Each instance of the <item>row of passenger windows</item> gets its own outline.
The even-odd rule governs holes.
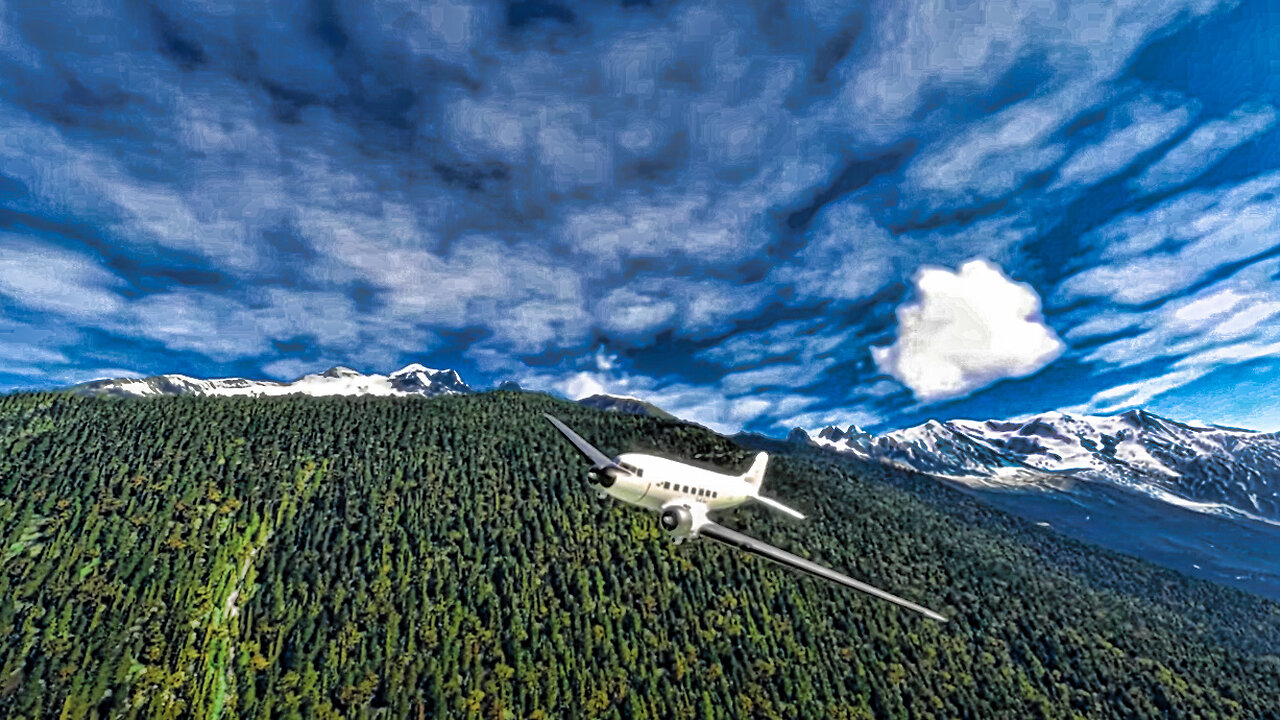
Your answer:
[[[659,484],[664,489],[673,489],[680,492],[697,497],[702,497],[717,498],[719,493],[701,488],[697,488],[689,486],[685,486],[665,481]]]

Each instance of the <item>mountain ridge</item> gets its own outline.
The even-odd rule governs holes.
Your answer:
[[[318,373],[310,373],[291,381],[257,380],[237,377],[202,379],[176,373],[138,378],[101,379],[75,385],[67,390],[74,394],[94,394],[120,396],[194,395],[203,396],[278,396],[296,394],[316,396],[343,395],[408,396],[427,396],[469,393],[473,391],[454,370],[430,368],[418,363],[412,363],[387,375],[362,373],[344,366],[335,366]]]
[[[1057,411],[1004,420],[931,422],[876,435],[856,427],[825,427],[812,437],[801,430],[793,431],[789,442],[927,475],[954,486],[995,507],[1083,541],[1140,557],[1188,574],[1280,599],[1280,556],[1264,549],[1280,545],[1280,484],[1280,434],[1177,422],[1140,409],[1109,416],[1074,417]]]
[[[1001,485],[1009,485],[1079,481],[1102,482],[1207,513],[1280,524],[1280,434],[1186,424],[1137,409],[1109,416],[1075,416],[1056,411],[1005,420],[932,420],[917,426],[874,435],[852,425],[847,431],[830,425],[809,438],[814,444],[953,480]]]
[[[151,396],[241,396],[260,397],[293,395],[324,396],[429,396],[476,393],[455,370],[431,368],[415,362],[388,374],[365,374],[345,366],[334,366],[322,372],[307,374],[292,381],[258,380],[239,377],[201,379],[175,373],[138,378],[101,379],[78,384],[67,389],[73,394],[144,397]],[[638,397],[605,393],[577,399],[578,404],[608,411],[670,419],[676,417],[651,403]],[[519,383],[509,379],[500,382],[494,390],[523,392]]]

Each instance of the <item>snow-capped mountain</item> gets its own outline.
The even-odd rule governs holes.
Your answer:
[[[917,470],[953,483],[1000,509],[1056,531],[1191,574],[1280,599],[1280,503],[1280,435],[1220,427],[1196,427],[1137,410],[1107,417],[1073,416],[1055,412],[1002,421],[931,421],[920,426],[874,435],[854,426],[844,430],[829,426],[810,437],[797,428],[789,440],[835,449],[872,463]]]
[[[1216,427],[1198,427],[1176,422],[1139,409],[1112,416],[1074,416],[1053,412],[1007,421],[930,421],[922,425],[875,436],[855,427],[844,430],[829,426],[818,433],[814,443],[853,453],[862,457],[962,481],[995,485],[1027,485],[1087,481],[1106,483],[1201,512],[1280,524],[1280,434]]]
[[[472,391],[454,370],[430,368],[414,363],[388,375],[372,374],[366,375],[345,367],[334,367],[321,373],[309,374],[289,383],[238,378],[198,379],[178,374],[171,374],[139,379],[98,380],[75,386],[72,391],[81,393],[126,396],[182,395],[221,396],[275,396],[297,394],[320,396],[338,395],[429,396],[468,393]]]

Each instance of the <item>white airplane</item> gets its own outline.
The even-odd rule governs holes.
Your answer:
[[[678,543],[701,536],[813,575],[869,594],[943,622],[948,620],[939,613],[717,524],[708,518],[708,512],[735,507],[751,499],[800,520],[806,516],[760,493],[768,458],[767,453],[761,452],[744,475],[729,475],[702,469],[677,461],[645,454],[625,453],[611,459],[590,444],[553,415],[543,414],[592,465],[587,475],[589,482],[597,486],[600,497],[611,496],[627,503],[660,512],[660,524]]]

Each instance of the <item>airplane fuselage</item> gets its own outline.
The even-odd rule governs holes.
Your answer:
[[[624,468],[632,470],[633,474],[616,473],[614,484],[602,490],[610,496],[631,504],[657,511],[674,503],[701,503],[708,510],[728,509],[741,504],[751,498],[754,489],[740,476],[725,474],[699,468],[680,462],[656,456],[636,453],[627,453],[618,456],[615,461]]]

